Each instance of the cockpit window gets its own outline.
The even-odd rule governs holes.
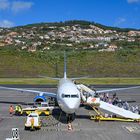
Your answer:
[[[70,95],[64,94],[62,94],[62,98],[70,98]]]
[[[70,95],[65,95],[65,98],[70,98]]]
[[[62,98],[64,98],[64,96],[66,95],[62,94]]]
[[[71,98],[78,98],[79,97],[78,94],[73,94],[75,95],[71,95]]]
[[[66,94],[62,94],[62,98],[79,98],[78,94],[72,94],[74,95]]]

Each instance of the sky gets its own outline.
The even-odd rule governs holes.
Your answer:
[[[69,20],[85,20],[99,23],[104,25],[116,27],[127,28],[135,28],[140,29],[140,0],[0,0],[0,27],[9,27],[18,26],[36,23],[45,22],[57,22]]]

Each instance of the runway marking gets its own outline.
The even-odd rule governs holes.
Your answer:
[[[140,127],[134,126],[123,126],[124,129],[128,131],[126,132],[135,133],[140,133]]]
[[[42,129],[38,131],[47,131],[51,132],[52,131],[65,132],[74,132],[81,131],[81,129],[76,129],[78,128],[71,130],[73,131],[70,131],[66,128],[40,128]]]
[[[49,132],[54,131],[65,132],[63,131],[70,132],[81,131],[81,129],[77,127],[79,126],[78,123],[72,123],[72,130],[68,130],[68,125],[67,124],[59,123],[57,125],[45,126],[41,127],[41,130],[39,131],[51,131]],[[73,128],[73,126],[74,126],[74,127]]]

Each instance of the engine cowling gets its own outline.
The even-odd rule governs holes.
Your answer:
[[[34,102],[46,102],[47,100],[48,99],[44,96],[38,96],[40,95],[36,96],[34,99]]]

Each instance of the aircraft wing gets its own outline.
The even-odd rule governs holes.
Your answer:
[[[104,90],[100,90],[98,91],[97,89],[96,93],[101,93],[112,92],[125,90],[132,89],[140,88],[140,86],[136,86],[134,87],[122,88],[110,89]]]
[[[44,95],[47,96],[56,98],[56,94],[55,93],[47,92],[40,91],[34,90],[22,89],[18,88],[14,88],[4,87],[0,86],[0,90],[9,90],[18,91],[22,93],[24,93],[22,92],[28,93],[26,92],[34,94],[38,94],[42,96]]]

